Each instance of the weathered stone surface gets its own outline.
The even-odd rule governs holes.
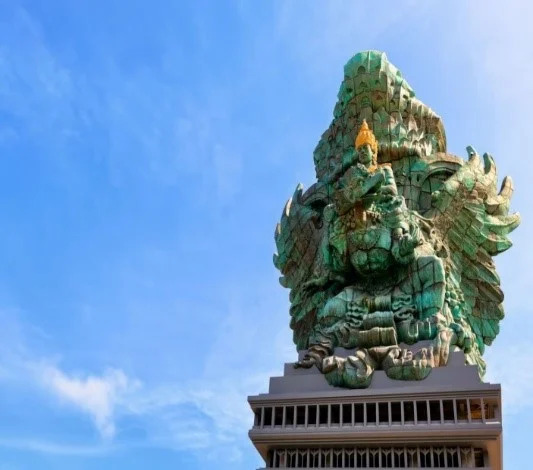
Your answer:
[[[313,154],[317,180],[306,192],[300,184],[285,207],[275,233],[277,251],[273,261],[282,274],[280,283],[291,290],[291,325],[297,350],[308,349],[308,354],[295,365],[302,367],[318,367],[332,385],[351,388],[368,387],[374,371],[382,368],[391,379],[422,380],[435,367],[446,365],[451,347],[459,347],[465,354],[466,362],[477,365],[481,376],[484,372],[483,351],[496,337],[503,314],[503,295],[492,258],[512,246],[507,235],[519,224],[519,214],[508,214],[513,188],[510,178],[505,178],[498,193],[496,169],[492,156],[486,154],[481,158],[471,146],[467,147],[468,161],[447,153],[444,128],[440,117],[418,99],[399,71],[379,51],[367,51],[356,55],[346,64],[332,123],[322,136]],[[414,351],[404,346],[428,340],[431,345]],[[339,357],[333,352],[340,347],[350,350],[348,357]]]

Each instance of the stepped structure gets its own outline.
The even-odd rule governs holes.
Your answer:
[[[284,377],[271,377],[269,393],[251,397],[249,401],[255,417],[250,436],[265,462],[265,468],[343,468],[347,469],[384,468],[410,469],[417,468],[502,468],[501,437],[502,432],[500,386],[481,383],[475,366],[464,366],[464,353],[458,351],[453,353],[447,366],[434,371],[422,382],[398,382],[388,378],[383,371],[377,371],[371,385],[364,390],[342,389],[329,386],[317,369],[294,369],[293,364],[286,364]]]
[[[512,180],[506,176],[498,192],[495,162],[489,154],[480,155],[469,145],[467,161],[446,152],[445,129],[439,116],[415,97],[413,90],[382,52],[368,51],[357,54],[347,63],[331,125],[322,136],[314,153],[317,181],[305,192],[300,184],[285,207],[275,233],[277,251],[273,261],[281,273],[280,284],[290,289],[290,324],[299,358],[294,364],[285,364],[284,376],[271,378],[268,393],[248,398],[255,417],[249,436],[265,461],[265,468],[449,468],[502,469],[500,385],[484,383],[484,349],[496,338],[503,315],[503,294],[492,257],[511,247],[508,235],[520,222],[519,214],[509,214]]]

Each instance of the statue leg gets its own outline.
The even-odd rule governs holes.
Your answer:
[[[402,324],[399,333],[401,340],[411,344],[417,341],[434,339],[442,328],[446,328],[449,324],[444,314],[445,284],[445,273],[442,261],[435,255],[421,256],[414,260],[406,271],[398,287],[401,293],[412,296],[418,314],[408,323]]]
[[[443,264],[441,259],[433,255],[418,257],[414,262],[411,268],[411,281],[419,309],[420,319],[422,320],[429,319],[440,313],[443,307],[445,295],[445,273]]]
[[[432,349],[423,349],[414,354],[409,350],[397,348],[391,348],[382,363],[382,367],[388,377],[397,380],[421,380],[428,376],[434,365],[433,353]]]
[[[346,299],[345,292],[341,293],[327,301],[327,302],[317,316],[317,322],[310,335],[308,351],[303,359],[295,363],[295,367],[309,368],[315,365],[321,370],[323,359],[331,355],[338,344],[337,336],[335,333],[335,325],[346,316],[348,308],[348,303]]]
[[[419,314],[419,320],[415,323],[418,330],[418,340],[433,340],[431,348],[431,354],[421,353],[424,357],[421,361],[413,361],[418,365],[426,363],[428,367],[445,366],[448,360],[451,348],[457,341],[457,336],[451,327],[450,322],[445,315],[444,309],[445,289],[445,273],[442,260],[434,255],[419,256],[411,266],[410,276]]]
[[[323,370],[326,379],[329,384],[336,387],[355,388],[365,388],[370,385],[374,371],[378,365],[369,353],[367,349],[362,348],[356,350],[353,355],[343,358],[335,356],[326,357],[323,362]]]
[[[344,319],[348,310],[348,303],[345,297],[345,293],[341,292],[340,294],[330,299],[324,306],[317,316],[317,323],[310,337],[310,345],[319,344],[327,348],[332,351],[339,345],[335,333],[335,325]]]
[[[348,287],[327,302],[317,316],[316,324],[310,335],[308,352],[304,358],[295,364],[296,367],[311,367],[315,365],[321,370],[324,358],[332,356],[336,347],[353,348],[357,346],[357,333],[361,326],[364,313],[368,310],[359,291],[353,287]]]

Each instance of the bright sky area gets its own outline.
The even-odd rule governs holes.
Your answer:
[[[314,182],[312,151],[331,119],[344,64],[355,52],[368,49],[384,50],[421,99],[443,117],[450,152],[464,157],[467,144],[494,155],[501,176],[513,175],[516,191],[512,207],[523,215],[523,223],[512,236],[515,246],[496,260],[506,296],[506,316],[500,335],[487,354],[489,380],[503,383],[505,468],[526,468],[530,461],[530,424],[533,420],[533,370],[528,364],[533,326],[528,294],[533,293],[531,235],[533,221],[531,133],[533,58],[532,2],[460,1],[319,1],[18,1],[0,1],[0,470],[215,469],[253,469],[262,463],[246,437],[252,418],[245,396],[268,390],[268,376],[281,373],[283,362],[296,359],[288,323],[288,292],[281,287],[272,261],[274,226],[298,181],[308,186]]]

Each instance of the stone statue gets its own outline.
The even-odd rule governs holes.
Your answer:
[[[468,162],[446,153],[446,141],[441,119],[429,108],[414,97],[414,92],[382,53],[369,51],[355,55],[347,64],[332,122],[313,153],[318,181],[305,192],[299,185],[285,208],[275,235],[278,252],[273,261],[282,274],[281,284],[291,289],[291,324],[297,349],[308,351],[295,367],[318,367],[331,385],[353,388],[369,386],[375,369],[382,369],[393,379],[420,380],[427,376],[432,368],[445,365],[452,347],[464,350],[468,362],[477,365],[482,376],[486,368],[482,356],[484,349],[497,335],[499,322],[503,316],[503,296],[491,257],[511,247],[507,236],[519,223],[519,214],[508,215],[513,182],[506,177],[498,194],[496,185],[497,179],[493,158],[485,153],[482,160],[472,147],[468,147]],[[336,355],[336,348],[346,348],[348,354]]]

